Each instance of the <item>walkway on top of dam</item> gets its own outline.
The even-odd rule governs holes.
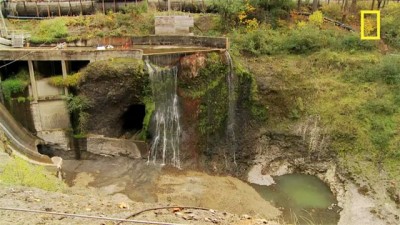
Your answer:
[[[66,47],[59,49],[55,44],[51,45],[43,45],[31,47],[15,48],[4,46],[0,46],[0,60],[7,61],[20,61],[31,60],[36,61],[75,60],[83,60],[94,61],[125,57],[141,59],[145,56],[177,54],[188,54],[200,52],[208,52],[219,51],[229,49],[229,44],[227,38],[188,36],[157,36],[145,36],[129,38],[129,45],[120,44],[121,42],[111,40],[105,41],[92,40],[80,43],[68,43]],[[113,49],[98,50],[96,46],[103,46],[112,45]]]

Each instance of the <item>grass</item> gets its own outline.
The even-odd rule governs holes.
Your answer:
[[[16,158],[10,161],[5,167],[3,171],[0,175],[0,182],[7,185],[20,185],[30,187],[34,187],[49,191],[62,191],[66,187],[64,183],[57,178],[57,177],[53,175],[42,166],[33,165],[20,158],[16,157]]]

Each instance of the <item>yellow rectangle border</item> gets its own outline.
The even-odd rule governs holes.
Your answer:
[[[380,11],[378,10],[361,10],[361,40],[380,40],[381,29],[380,25]],[[365,22],[365,15],[367,14],[376,14],[377,24],[377,36],[365,36],[364,30]]]

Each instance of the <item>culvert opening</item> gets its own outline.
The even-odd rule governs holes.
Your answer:
[[[38,152],[43,155],[47,155],[47,156],[51,157],[55,156],[55,154],[51,148],[52,147],[47,146],[49,145],[42,144],[38,144],[37,147]]]
[[[122,127],[124,131],[129,132],[135,133],[139,131],[143,128],[143,122],[145,115],[145,105],[137,104],[132,104],[134,105],[130,105],[121,118],[123,122]]]

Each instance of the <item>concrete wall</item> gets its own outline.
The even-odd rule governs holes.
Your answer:
[[[93,61],[106,60],[112,58],[124,58],[122,57],[142,59],[142,50],[97,50],[92,48],[70,49],[64,49],[60,50],[56,49],[49,49],[27,48],[22,49],[5,49],[0,52],[0,60],[13,60],[17,59],[22,60],[45,61],[52,60],[52,61],[63,60],[86,60]]]
[[[66,102],[63,100],[54,100],[52,101],[40,101],[38,104],[40,113],[40,117],[42,126],[42,130],[62,129],[66,129],[70,128],[69,115],[69,114],[66,107]]]
[[[66,130],[47,130],[43,131],[38,131],[36,135],[46,141],[46,143],[51,143],[56,144],[61,148],[64,150],[71,150],[70,144],[69,142],[69,138]]]
[[[69,145],[68,130],[71,129],[70,122],[65,100],[59,100],[43,101],[43,100],[31,104],[31,110],[35,128],[37,132],[37,136],[41,138],[48,143],[58,144],[62,148],[67,150],[70,149]]]
[[[194,21],[193,17],[187,16],[156,16],[155,19],[155,34],[158,35],[189,35],[190,33],[190,27],[194,27]]]
[[[229,49],[229,43],[227,38],[221,37],[211,37],[189,36],[176,35],[166,36],[159,36],[151,35],[149,36],[142,36],[132,37],[132,41],[134,45],[164,45],[187,46],[197,46],[213,48],[225,49]]]
[[[41,97],[53,96],[62,95],[64,90],[61,88],[56,87],[49,84],[49,78],[44,79],[38,80],[37,81],[37,87],[39,99]]]

